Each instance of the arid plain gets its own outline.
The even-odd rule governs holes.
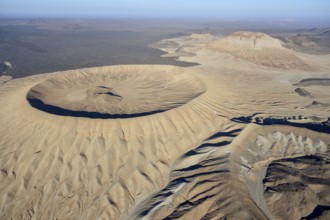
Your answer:
[[[315,28],[280,34],[255,31],[218,31],[206,30],[181,33],[150,43],[149,47],[163,50],[162,59],[195,64],[190,66],[159,65],[155,64],[101,66],[41,74],[12,79],[2,76],[3,82],[0,86],[0,169],[0,219],[330,219],[330,62],[329,45],[330,29]]]

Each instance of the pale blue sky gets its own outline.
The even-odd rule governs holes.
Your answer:
[[[257,17],[279,17],[302,18],[330,18],[330,0],[134,0],[61,0],[0,0],[0,16],[17,16],[22,17],[26,16],[33,17],[112,17],[201,17],[207,18],[228,17],[232,18]]]

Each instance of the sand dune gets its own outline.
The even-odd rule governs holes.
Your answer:
[[[236,33],[220,40],[211,35],[198,34],[171,39],[164,50],[170,53],[182,52],[178,47],[191,55],[178,58],[202,64],[187,68],[158,65],[135,65],[100,67],[37,75],[8,81],[0,85],[0,102],[2,106],[0,113],[0,219],[275,219],[328,218],[330,205],[329,190],[329,163],[330,144],[328,83],[327,66],[318,66],[324,58],[314,57],[308,65],[318,67],[309,72],[298,55],[290,53],[281,46],[281,42],[262,33]],[[269,48],[276,49],[275,58],[288,52],[290,56],[268,64]],[[215,52],[209,45],[222,47],[225,40],[230,51]],[[324,103],[310,106],[311,102]]]

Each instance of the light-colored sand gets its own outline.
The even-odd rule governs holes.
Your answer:
[[[120,66],[114,67],[107,67],[92,69],[87,69],[82,71],[70,72],[66,72],[39,83],[30,89],[27,95],[29,102],[41,102],[46,105],[55,106],[70,111],[95,112],[113,115],[125,114],[126,115],[157,112],[171,109],[182,105],[205,92],[205,87],[199,79],[181,69],[173,67],[164,67],[158,66],[156,67]]]
[[[280,40],[272,38],[267,35],[262,33],[246,32],[236,32],[224,38],[213,41],[207,44],[206,48],[210,50],[229,54],[236,58],[259,65],[271,68],[290,69],[311,70],[313,69],[303,62],[299,57],[294,54],[294,51],[282,47]]]
[[[11,80],[13,78],[11,76],[3,75],[1,76],[0,77],[0,84],[3,84]]]
[[[200,63],[200,66],[185,68],[156,65],[133,65],[91,68],[46,74],[11,80],[0,86],[0,219],[214,219],[289,219],[311,218],[318,215],[326,219],[330,205],[329,188],[330,141],[329,128],[322,124],[328,120],[330,100],[326,94],[330,85],[312,79],[330,79],[329,57],[291,53],[294,61],[282,68],[282,60],[269,66],[264,64],[272,54],[259,54],[258,63],[246,48],[255,43],[259,51],[274,48],[286,52],[279,41],[260,33],[237,33],[222,39],[206,34],[200,34],[165,40],[156,45],[166,45],[162,50],[172,53],[182,53],[179,59]],[[209,46],[229,40],[235,50],[212,50]],[[244,56],[238,58],[234,52],[244,50]]]

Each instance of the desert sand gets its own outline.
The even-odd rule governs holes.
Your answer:
[[[281,41],[262,33],[238,32],[224,37],[196,33],[192,35],[163,40],[152,45],[166,52],[165,56],[172,56],[184,61],[200,63],[193,67],[179,67],[163,65],[130,65],[98,67],[43,74],[7,81],[0,85],[0,168],[0,219],[301,219],[330,219],[330,95],[330,55],[314,55],[302,53],[283,46]]]

